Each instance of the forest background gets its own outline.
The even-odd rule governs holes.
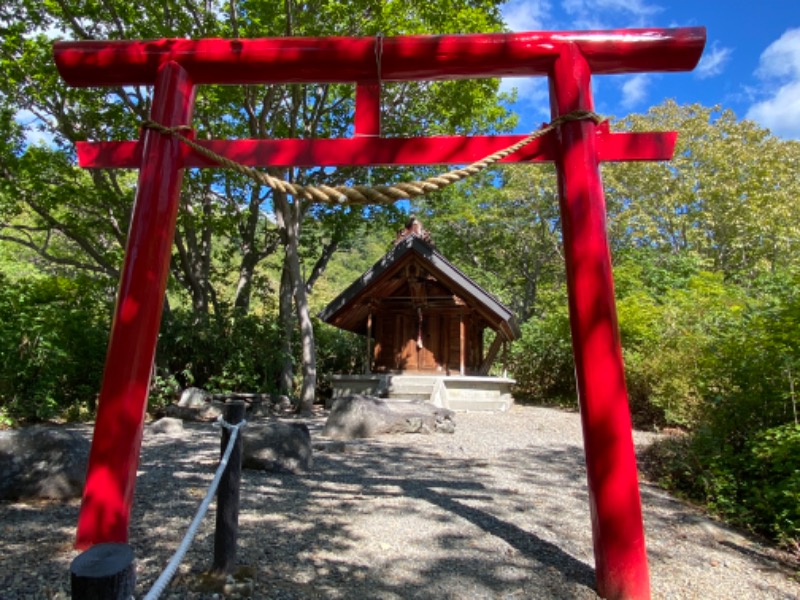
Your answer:
[[[611,122],[613,131],[678,130],[676,159],[666,163],[624,163],[603,165],[619,320],[632,414],[637,427],[675,432],[651,451],[646,466],[664,486],[790,549],[800,549],[800,433],[797,400],[800,355],[800,271],[794,259],[800,247],[800,142],[783,140],[724,108],[665,103]],[[297,201],[226,170],[190,171],[185,178],[149,406],[154,413],[186,385],[219,392],[286,393],[305,411],[325,392],[327,374],[362,371],[363,342],[316,320],[316,313],[387,251],[410,211],[420,217],[443,254],[515,311],[524,335],[512,347],[509,368],[517,400],[577,408],[554,169],[548,165],[503,167],[409,205],[356,207],[314,205]],[[490,0],[396,1],[154,0],[11,0],[0,7],[0,405],[0,424],[8,427],[49,420],[93,419],[136,182],[136,172],[78,169],[74,143],[84,140],[134,139],[149,111],[152,91],[146,88],[70,89],[58,77],[51,56],[53,40],[354,35],[491,32],[505,30],[498,3]],[[289,85],[285,86],[205,86],[198,92],[194,124],[200,138],[336,137],[351,134],[355,88],[345,85]],[[514,128],[513,97],[501,92],[497,80],[385,84],[382,92],[383,132],[386,136],[497,133]],[[303,184],[384,183],[427,175],[433,169],[273,169],[271,174]],[[24,126],[15,118],[22,110],[37,117]],[[29,143],[32,129],[47,141]]]

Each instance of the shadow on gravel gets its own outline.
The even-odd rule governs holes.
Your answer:
[[[304,476],[245,471],[242,477],[238,564],[249,568],[255,579],[254,599],[358,598],[451,600],[485,598],[595,598],[593,569],[579,559],[575,544],[562,546],[558,531],[549,526],[565,516],[556,514],[558,493],[580,493],[580,474],[574,472],[573,450],[542,453],[532,448],[493,461],[440,455],[426,436],[403,436],[392,440],[355,442],[346,453],[316,452],[314,470]],[[131,518],[130,539],[138,564],[137,596],[146,593],[182,539],[211,479],[219,458],[219,432],[207,424],[187,425],[184,435],[146,437]],[[4,522],[0,557],[32,566],[18,575],[0,578],[3,598],[54,597],[54,592],[69,590],[69,566],[78,508],[78,502],[68,506],[45,507],[0,506],[0,516],[14,518]],[[209,598],[212,594],[198,591],[198,582],[211,565],[213,554],[214,514],[213,504],[167,593],[176,598]],[[561,490],[554,490],[555,481],[531,468],[532,460],[568,477]],[[24,531],[15,531],[8,523],[24,521]],[[502,479],[496,479],[497,470],[506,472]]]
[[[327,599],[457,600],[492,599],[595,599],[590,524],[583,449],[566,438],[561,445],[528,445],[482,454],[473,449],[470,457],[446,437],[411,435],[353,443],[343,453],[315,452],[313,472],[297,476],[245,470],[242,480],[238,564],[248,569],[254,579],[253,598],[278,600]],[[174,436],[146,436],[129,534],[138,562],[137,596],[144,595],[179,544],[211,480],[219,459],[219,431],[206,424],[186,424],[186,433]],[[0,569],[0,598],[64,598],[69,585],[68,571],[78,509],[78,501],[68,505],[0,504],[0,561],[25,568]],[[648,536],[661,544],[648,545],[652,564],[663,581],[708,568],[709,554],[722,549],[734,552],[731,570],[741,555],[758,568],[748,571],[750,580],[774,569],[775,559],[743,541],[647,482],[641,488]],[[165,597],[211,599],[211,592],[197,590],[201,575],[210,568],[213,555],[214,512],[213,504]],[[764,593],[757,597],[791,597]],[[311,427],[314,439],[320,427]]]
[[[0,597],[7,598],[10,590],[39,591],[35,597],[48,598],[62,589],[68,578],[67,573],[74,540],[79,504],[78,500],[63,504],[54,502],[8,503],[0,504],[0,530],[2,537],[0,544],[0,562],[6,566],[0,570]],[[16,539],[23,526],[25,530],[25,540]]]
[[[438,506],[458,516],[471,522],[489,534],[500,537],[525,556],[544,565],[561,571],[564,576],[576,583],[590,587],[594,586],[595,574],[592,568],[568,554],[556,545],[541,539],[535,535],[522,529],[511,523],[506,522],[489,513],[468,506],[446,495],[427,488],[414,487],[409,493]]]
[[[390,445],[363,443],[358,453],[316,454],[314,473],[301,477],[247,472],[244,485],[255,489],[249,497],[265,510],[262,518],[249,522],[240,534],[240,547],[249,564],[260,564],[259,597],[294,598],[439,598],[524,597],[573,598],[594,597],[594,569],[508,517],[507,501],[499,502],[512,491],[493,486],[484,461],[444,458],[399,441]],[[433,546],[423,557],[410,550],[408,557],[393,547],[409,536],[408,546],[414,546],[414,533],[395,531],[396,538],[369,539],[371,529],[364,533],[352,524],[354,517],[398,519],[411,515],[427,523],[436,531]],[[391,563],[415,563],[398,575]],[[529,504],[529,521],[536,518],[535,509]],[[374,536],[393,536],[385,531]],[[487,545],[501,550],[485,551]]]

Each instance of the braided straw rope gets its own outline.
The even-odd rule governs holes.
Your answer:
[[[142,126],[176,138],[200,154],[216,162],[224,167],[232,169],[268,187],[295,197],[319,203],[358,204],[391,203],[398,200],[409,199],[440,190],[452,184],[478,173],[567,122],[589,119],[598,124],[604,120],[594,112],[585,110],[577,110],[555,118],[547,125],[514,144],[470,165],[419,181],[407,182],[400,182],[387,186],[365,186],[361,185],[332,187],[323,185],[311,186],[297,185],[272,176],[267,173],[241,164],[209,150],[179,132],[191,129],[187,126],[170,128],[150,120],[144,121]]]

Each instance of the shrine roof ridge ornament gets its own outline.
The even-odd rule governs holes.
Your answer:
[[[168,62],[176,62],[189,72],[194,84],[329,83],[455,79],[548,75],[554,61],[566,47],[576,47],[585,58],[593,74],[611,74],[692,70],[700,59],[706,39],[705,27],[584,31],[401,36],[395,37],[275,38],[243,39],[166,39],[143,41],[62,41],[54,44],[54,56],[60,75],[70,86],[153,85],[160,66]]]

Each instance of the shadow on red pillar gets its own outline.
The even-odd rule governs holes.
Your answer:
[[[570,318],[586,460],[598,595],[610,599],[650,599],[650,587],[636,463],[617,321],[611,263],[607,237],[605,202],[600,175],[594,122],[582,121],[564,124],[560,129],[557,167],[567,274]],[[578,109],[592,110],[591,70],[576,46],[566,46],[556,61],[550,77],[552,117]]]
[[[110,337],[77,533],[76,548],[86,548],[98,543],[126,542],[152,367],[161,317],[183,174],[182,149],[179,141],[147,129],[144,135],[144,151]],[[168,126],[187,125],[191,121],[194,99],[194,86],[187,72],[176,62],[161,65],[155,85],[151,119]]]

